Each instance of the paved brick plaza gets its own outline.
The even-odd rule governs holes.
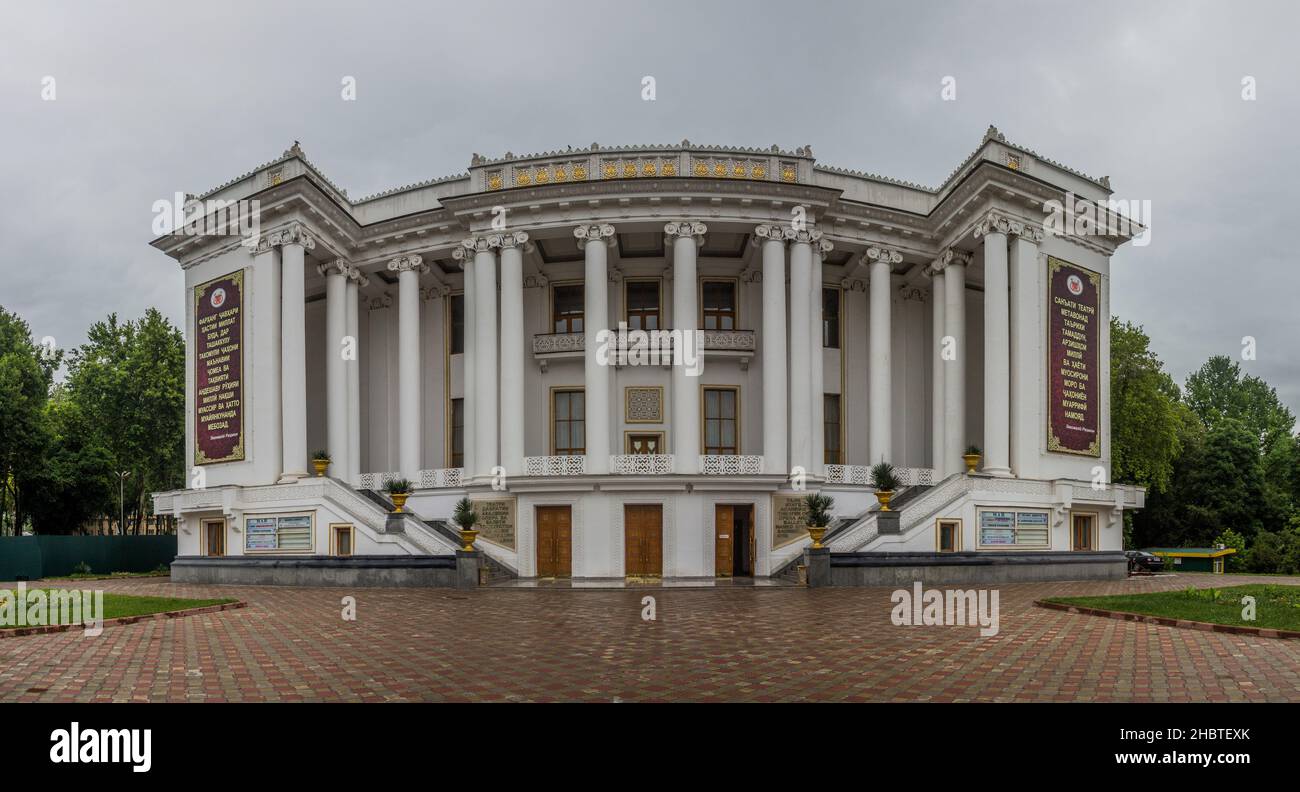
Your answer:
[[[98,639],[78,632],[0,639],[0,701],[306,701],[325,700],[412,701],[680,700],[1043,701],[1063,700],[1300,701],[1300,641],[1258,638],[1134,623],[1033,608],[1032,599],[1051,595],[1107,593],[1258,582],[1260,578],[1183,576],[1119,582],[1026,584],[1001,588],[1001,634],[982,639],[974,627],[894,627],[889,621],[890,589],[727,588],[716,590],[358,590],[174,585],[161,578],[86,583],[123,593],[181,596],[236,596],[249,601],[248,609],[106,628]],[[341,621],[339,599],[349,593],[358,597],[358,621]],[[642,622],[640,599],[649,593],[657,598],[658,621]]]

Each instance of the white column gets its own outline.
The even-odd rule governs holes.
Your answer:
[[[974,236],[983,239],[984,271],[984,393],[983,472],[998,476],[1010,476],[1010,337],[1009,280],[1007,250],[1007,233],[1010,221],[992,213],[977,225]]]
[[[350,465],[350,451],[348,421],[348,368],[352,367],[344,359],[347,330],[347,283],[349,268],[344,259],[338,258],[328,263],[319,265],[318,272],[324,277],[326,286],[326,326],[325,341],[326,397],[326,449],[331,458],[329,473],[332,477],[345,479]]]
[[[971,256],[968,252],[951,249],[945,252],[944,262],[945,292],[945,335],[951,338],[953,359],[947,362],[945,378],[945,439],[944,470],[959,470],[959,461],[967,444],[965,418],[966,361],[967,355],[965,324],[965,273]]]
[[[821,238],[812,245],[812,282],[810,310],[810,332],[811,388],[810,415],[812,451],[812,466],[808,472],[821,476],[825,470],[825,437],[824,430],[825,392],[823,326],[823,290],[824,286],[823,263],[825,255],[833,250],[833,244]]]
[[[475,242],[474,269],[474,296],[475,358],[474,365],[475,431],[476,439],[475,456],[476,476],[490,476],[499,462],[499,400],[498,379],[499,373],[497,307],[497,259],[496,250],[500,245],[500,236],[479,237]]]
[[[811,347],[811,333],[812,247],[815,231],[794,232],[790,255],[790,319],[789,364],[790,382],[790,466],[812,471],[812,427],[811,388],[804,384],[812,381],[812,361],[808,351]]]
[[[476,422],[477,414],[474,395],[475,379],[475,301],[473,261],[475,241],[472,237],[462,241],[462,246],[453,251],[453,257],[461,263],[463,276],[462,295],[463,332],[462,375],[462,402],[463,408],[462,465],[465,478],[472,477],[477,470],[475,458],[477,442]]]
[[[281,300],[282,278],[280,256],[269,235],[264,236],[254,249],[253,272],[252,282],[254,298],[268,307],[267,321],[263,325],[269,329],[269,336],[264,339],[254,338],[255,343],[268,352],[265,365],[254,367],[253,378],[265,384],[255,394],[265,394],[268,402],[265,406],[254,402],[253,407],[265,420],[267,438],[259,451],[267,458],[254,461],[258,471],[259,483],[272,483],[278,480],[283,472],[282,397],[282,370],[281,361],[282,347]]]
[[[1010,248],[1009,277],[1010,282],[1011,342],[1010,407],[1011,415],[1010,438],[1010,463],[1013,475],[1023,478],[1037,478],[1039,473],[1037,462],[1044,422],[1040,412],[1039,401],[1043,386],[1041,377],[1045,364],[1042,300],[1044,287],[1040,284],[1039,245],[1044,235],[1041,228],[1025,226],[1011,238]]]
[[[281,316],[282,402],[283,472],[280,481],[286,483],[307,477],[306,380],[305,328],[305,250],[315,249],[315,242],[303,226],[296,224],[280,233],[282,249],[282,299]]]
[[[353,352],[351,358],[345,361],[348,396],[347,417],[348,439],[348,459],[344,477],[352,487],[360,486],[361,461],[360,422],[360,361],[361,349],[359,335],[359,316],[360,288],[368,284],[368,280],[356,267],[349,267],[345,298],[346,306],[346,334],[350,338]]]
[[[528,235],[524,231],[503,234],[501,253],[501,330],[500,349],[501,355],[500,410],[501,414],[500,461],[508,476],[521,475],[523,471],[524,441],[524,424],[525,336],[523,318],[524,310],[522,265],[524,246],[528,244]]]
[[[697,294],[697,252],[707,228],[703,222],[683,221],[665,224],[665,233],[673,247],[673,331],[682,331],[679,336],[683,343],[693,342],[701,330]],[[670,418],[673,428],[673,449],[676,472],[682,474],[699,474],[699,458],[701,451],[701,407],[698,377],[688,376],[686,368],[675,361],[672,370],[673,409]]]
[[[584,253],[584,352],[586,473],[591,474],[609,473],[610,437],[610,369],[608,362],[599,356],[601,334],[610,330],[608,299],[609,284],[607,258],[608,246],[613,240],[615,228],[608,224],[577,226],[573,231],[578,246]]]
[[[869,344],[869,464],[873,465],[882,462],[896,463],[892,450],[892,265],[902,261],[902,256],[897,251],[871,246],[866,253],[870,263]]]
[[[946,413],[945,406],[946,395],[945,382],[947,363],[944,357],[945,349],[944,338],[947,332],[945,317],[945,277],[942,271],[931,268],[930,272],[931,290],[932,334],[931,428],[932,438],[931,463],[936,481],[945,477],[951,465],[947,465],[945,430]]]
[[[421,466],[422,418],[420,403],[422,361],[420,355],[419,321],[420,301],[419,276],[428,269],[418,254],[397,257],[388,263],[388,270],[398,272],[398,319],[399,325],[398,364],[399,467],[401,476],[418,485]]]
[[[760,225],[755,230],[756,239],[761,241],[763,298],[762,335],[763,446],[765,473],[789,476],[787,434],[787,389],[788,385],[787,370],[785,281],[785,229],[771,225]]]

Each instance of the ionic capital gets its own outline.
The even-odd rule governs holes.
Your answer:
[[[317,267],[318,273],[323,276],[338,275],[346,278],[351,276],[353,269],[343,258],[337,258],[329,262],[320,264]]]
[[[313,250],[316,244],[315,239],[303,224],[294,222],[287,226],[271,231],[267,236],[269,245],[273,247],[288,245],[299,245],[306,250]]]
[[[664,232],[668,238],[693,238],[697,246],[701,244],[708,228],[703,222],[686,220],[688,221],[670,222],[665,225]]]
[[[903,262],[903,257],[901,253],[892,249],[882,247],[872,246],[867,249],[866,254],[867,259],[874,262],[879,262],[891,265]]]
[[[754,233],[755,237],[754,244],[762,245],[762,241],[775,241],[783,243],[787,240],[787,234],[788,228],[776,225],[764,224],[756,227]]]
[[[967,266],[971,263],[972,257],[971,252],[955,248],[949,248],[944,250],[931,266],[932,271],[936,273],[942,272],[947,266]]]
[[[473,254],[489,252],[502,246],[503,239],[503,235],[499,234],[490,234],[488,235],[468,237],[462,240],[460,250]]]
[[[429,271],[428,265],[425,265],[421,256],[414,254],[409,255],[400,256],[389,261],[387,267],[389,271],[398,272],[414,271],[418,274],[422,274]]]
[[[788,228],[785,231],[785,238],[796,244],[803,244],[815,246],[820,244],[823,234],[820,230],[813,228],[804,228],[800,229]]]
[[[516,231],[499,235],[499,247],[503,249],[513,249],[517,248],[522,249],[526,248],[529,242],[529,235],[523,231]]]
[[[578,249],[584,249],[589,242],[597,242],[604,241],[611,246],[615,243],[613,238],[615,233],[615,227],[610,224],[587,224],[575,227],[573,231]]]
[[[821,239],[814,247],[814,252],[823,258],[834,250],[834,245],[829,240]]]
[[[974,238],[979,238],[990,233],[999,233],[1009,236],[1018,236],[1035,243],[1041,242],[1043,238],[1043,232],[1042,228],[996,211],[991,211],[977,223],[974,229]]]

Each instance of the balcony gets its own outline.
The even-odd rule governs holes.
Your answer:
[[[609,463],[610,473],[618,475],[667,475],[674,472],[674,454],[623,454],[610,456]]]
[[[699,460],[699,470],[702,475],[758,475],[763,473],[764,465],[764,457],[760,455],[700,455]]]
[[[586,473],[585,456],[530,456],[524,458],[524,476],[573,476],[582,475]]]
[[[755,332],[751,330],[702,330],[705,357],[731,358],[739,362],[743,371],[756,352]],[[533,335],[533,355],[544,373],[550,360],[569,358],[581,358],[585,351],[585,333],[551,333]],[[622,337],[609,351],[616,353],[626,351],[631,355],[647,355],[653,365],[671,365],[671,356],[676,340],[673,335],[664,335],[655,339],[651,347],[633,348],[626,338]],[[652,350],[660,350],[657,362],[652,355]],[[672,331],[654,331],[667,334]],[[625,363],[615,363],[619,367]]]
[[[857,486],[870,487],[870,466],[827,464],[825,480],[827,484],[845,484]],[[930,486],[934,484],[934,471],[930,468],[917,468],[895,467],[894,474],[902,486]]]

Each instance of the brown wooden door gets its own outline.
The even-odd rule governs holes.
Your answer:
[[[221,520],[204,522],[205,546],[205,555],[214,557],[225,555],[225,522]]]
[[[715,577],[729,577],[733,576],[734,560],[734,547],[735,539],[733,515],[733,506],[717,505],[715,509]]]
[[[657,577],[662,575],[662,508],[659,504],[649,505],[625,505],[625,575],[629,577]]]
[[[536,508],[537,540],[537,577],[569,577],[571,573],[571,506],[540,506]]]
[[[1084,515],[1074,515],[1072,521],[1072,549],[1078,551],[1092,550],[1092,517]]]

